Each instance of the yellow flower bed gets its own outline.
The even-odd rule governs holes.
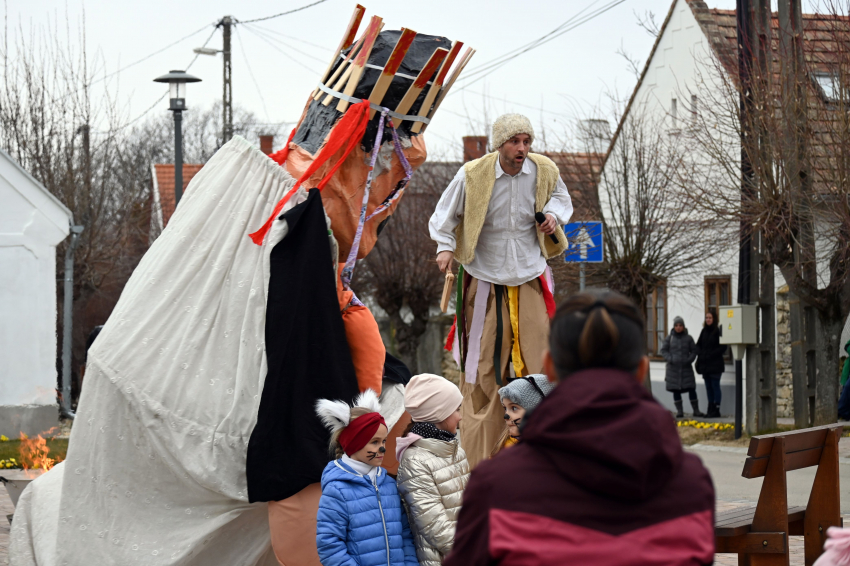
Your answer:
[[[0,435],[0,442],[8,442],[9,440],[9,438],[4,435]]]
[[[22,466],[17,462],[15,458],[8,458],[10,459],[0,460],[0,469],[19,468]]]
[[[692,420],[687,421],[678,421],[676,426],[682,427],[687,426],[699,429],[711,429],[719,431],[730,430],[734,430],[734,425],[727,423],[711,423]]]

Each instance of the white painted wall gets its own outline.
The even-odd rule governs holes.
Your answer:
[[[56,246],[67,237],[72,216],[69,210],[48,192],[5,153],[0,150],[0,408],[56,405],[57,309]]]
[[[708,41],[685,0],[677,0],[667,25],[632,102],[631,111],[643,113],[651,122],[662,124],[671,132],[680,131],[679,136],[670,140],[677,143],[687,143],[687,131],[691,118],[692,94],[697,94],[697,110],[708,101],[722,98],[718,91],[709,92],[705,89],[719,89],[710,79],[717,75]],[[675,316],[681,316],[694,340],[698,339],[704,318],[704,278],[710,276],[731,276],[730,294],[733,302],[737,296],[737,279],[738,245],[737,238],[727,237],[729,230],[718,229],[717,252],[706,259],[705,264],[692,273],[668,280],[667,319],[668,331],[672,329],[672,321]],[[666,406],[673,409],[672,394],[666,392],[664,383],[665,365],[662,361],[654,361],[650,364],[654,395]],[[734,405],[734,365],[729,363],[721,381],[723,399],[721,410],[724,415],[732,415]],[[697,375],[697,392],[700,399],[700,409],[706,411],[707,399],[702,379]],[[600,187],[600,201],[603,211],[608,207],[604,182]],[[677,99],[676,120],[672,115],[672,99]],[[686,412],[691,411],[686,402]]]

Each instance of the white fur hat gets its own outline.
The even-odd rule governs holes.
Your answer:
[[[492,127],[491,146],[494,150],[497,149],[512,137],[519,134],[526,134],[530,136],[532,144],[534,139],[534,132],[530,120],[526,117],[520,114],[506,114],[499,117],[494,123]]]
[[[318,400],[315,405],[315,409],[317,414],[321,419],[326,428],[332,433],[334,433],[347,427],[350,423],[350,411],[352,407],[359,407],[364,408],[372,412],[381,412],[381,408],[378,395],[375,391],[368,389],[359,395],[351,407],[345,401],[322,399]]]

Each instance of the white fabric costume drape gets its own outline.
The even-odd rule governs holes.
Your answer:
[[[286,233],[285,223],[277,221],[264,246],[255,246],[247,235],[262,225],[277,202],[295,182],[287,172],[243,139],[236,137],[223,147],[190,183],[170,223],[143,258],[127,284],[114,311],[90,351],[85,382],[66,460],[30,485],[20,499],[12,526],[10,556],[12,566],[199,565],[276,565],[270,545],[267,503],[249,504],[245,472],[248,441],[255,423],[266,371],[264,337],[269,251]],[[284,210],[304,201],[306,193],[300,189]]]

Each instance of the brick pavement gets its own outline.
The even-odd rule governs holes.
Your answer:
[[[789,537],[790,561],[791,566],[804,566],[804,544],[802,535]],[[716,505],[716,513],[754,504],[750,501],[729,501],[717,500]],[[715,566],[738,566],[738,561],[737,554],[731,554],[724,553],[715,555]]]

